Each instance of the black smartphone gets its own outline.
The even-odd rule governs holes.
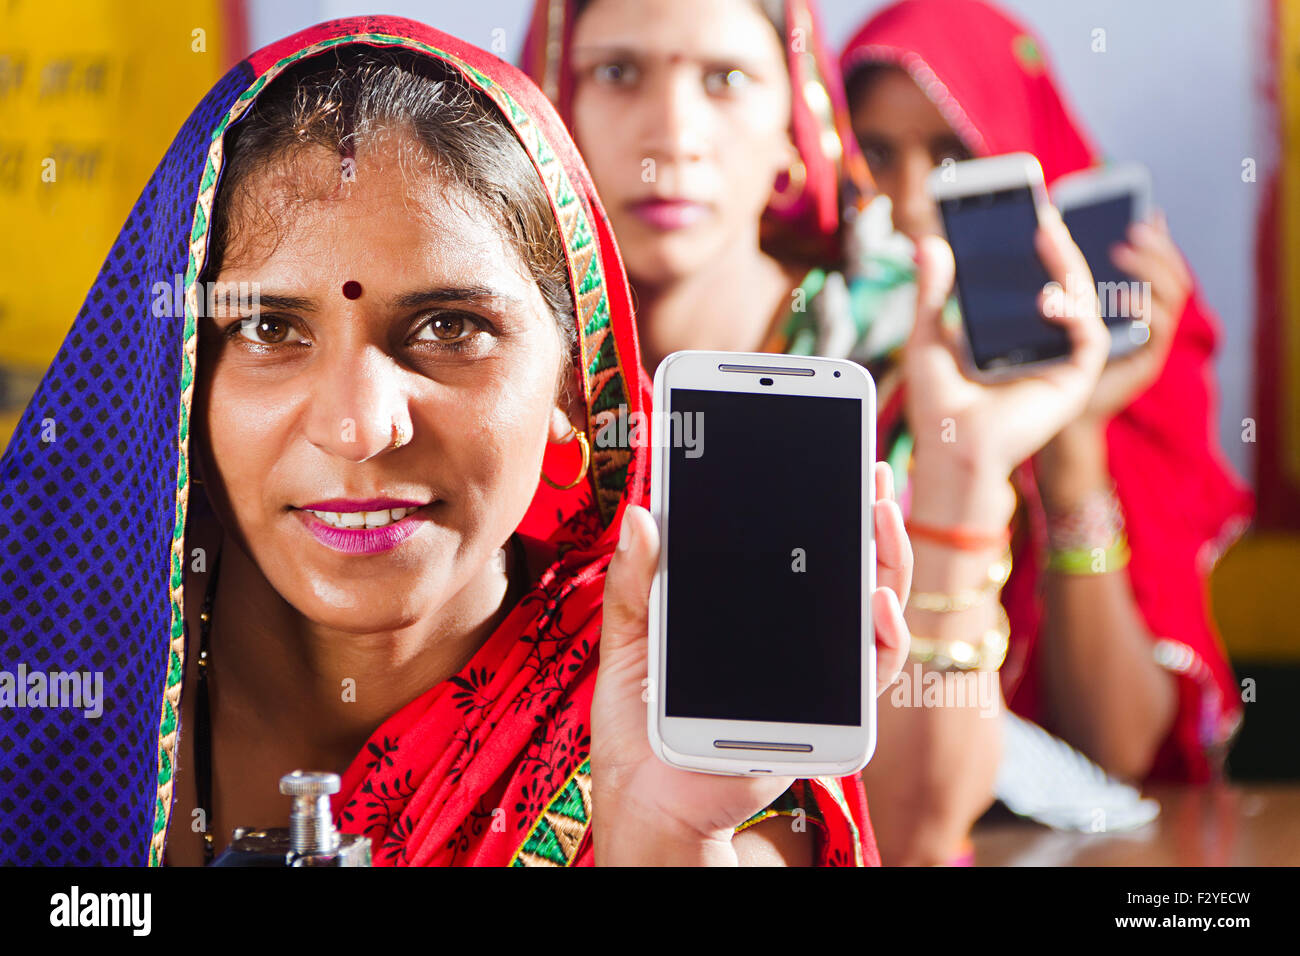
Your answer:
[[[1053,186],[1051,194],[1072,237],[1086,258],[1096,284],[1100,312],[1111,334],[1111,358],[1126,354],[1149,341],[1149,289],[1116,266],[1111,259],[1110,250],[1114,244],[1126,240],[1130,225],[1147,217],[1150,204],[1151,175],[1141,163],[1127,162],[1078,172],[1062,177]]]
[[[1039,224],[1038,211],[1047,201],[1040,164],[1032,155],[1020,153],[947,164],[934,170],[926,185],[937,203],[956,265],[956,293],[969,348],[971,369],[982,378],[1018,374],[1023,368],[1064,358],[1072,351],[1067,331],[1043,318],[1038,298],[1050,278],[1036,251],[1035,237]]]
[[[682,351],[665,358],[656,371],[653,429],[652,510],[661,528],[660,563],[651,594],[648,732],[652,748],[666,763],[686,769],[726,774],[845,775],[861,769],[875,746],[875,652],[870,599],[876,585],[872,517],[875,422],[875,385],[862,367],[845,360],[770,354]]]

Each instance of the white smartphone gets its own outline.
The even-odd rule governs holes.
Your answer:
[[[876,410],[874,382],[864,368],[848,360],[753,353],[682,351],[666,357],[655,372],[652,426],[652,510],[661,535],[660,558],[649,601],[648,730],[652,750],[666,763],[683,769],[733,775],[842,776],[860,771],[874,751],[876,727],[876,653],[870,609],[876,566],[872,521]]]
[[[1144,345],[1150,338],[1148,314],[1149,292],[1131,276],[1122,272],[1110,259],[1110,248],[1115,243],[1126,240],[1128,226],[1149,216],[1152,188],[1150,171],[1142,163],[1126,162],[1077,172],[1061,177],[1052,187],[1051,196],[1074,240],[1086,258],[1096,283],[1100,310],[1111,334],[1111,358],[1124,355]]]
[[[1030,153],[1016,153],[940,165],[927,177],[927,189],[938,205],[956,268],[956,291],[968,348],[968,369],[976,378],[997,379],[1021,374],[1031,368],[1066,358],[1072,349],[1067,332],[1044,318],[1038,306],[1039,294],[1051,279],[1037,254],[1035,240],[1040,210],[1049,205],[1040,164]]]

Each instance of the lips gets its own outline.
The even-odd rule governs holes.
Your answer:
[[[643,222],[653,228],[662,231],[672,231],[688,227],[702,220],[708,213],[708,205],[698,202],[682,199],[653,198],[628,204],[629,211]]]
[[[303,510],[333,512],[346,512],[390,510],[395,508],[420,507],[430,502],[414,500],[381,498],[359,499],[331,499],[297,506]]]
[[[318,542],[339,553],[351,555],[372,555],[392,550],[418,532],[423,524],[431,520],[430,511],[438,502],[425,503],[406,499],[372,498],[368,499],[329,499],[293,509],[295,515]]]

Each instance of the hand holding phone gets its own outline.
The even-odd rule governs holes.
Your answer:
[[[968,370],[975,379],[1000,380],[1067,357],[1071,341],[1062,327],[1044,319],[1039,306],[1041,292],[1050,279],[1035,249],[1035,235],[1044,210],[1050,209],[1039,163],[1031,154],[1017,153],[941,165],[927,178],[927,189],[937,204],[955,263],[957,296],[966,337]]]
[[[1127,162],[1079,171],[1062,177],[1053,184],[1051,194],[1073,238],[1086,258],[1096,283],[1102,317],[1111,333],[1111,358],[1123,356],[1145,345],[1150,337],[1149,283],[1144,287],[1134,274],[1118,267],[1113,254],[1116,244],[1126,242],[1134,225],[1148,219],[1151,199],[1151,175],[1141,163]]]
[[[1037,298],[1039,314],[1062,330],[1070,345],[1065,358],[1022,371],[1018,378],[988,383],[972,376],[962,354],[964,345],[943,322],[943,311],[955,281],[954,253],[943,238],[925,237],[918,247],[918,307],[913,330],[903,352],[904,377],[907,384],[907,418],[915,440],[916,468],[933,469],[950,476],[950,484],[960,479],[1005,481],[1015,467],[1035,453],[1065,425],[1080,414],[1092,393],[1109,352],[1109,335],[1099,315],[1089,269],[1060,218],[1050,206],[1045,206],[1032,244],[1053,286]],[[961,488],[950,486],[951,497],[960,497]]]
[[[734,828],[771,803],[791,784],[791,777],[762,774],[750,776],[703,773],[673,767],[654,755],[647,730],[647,707],[655,699],[648,668],[650,590],[661,556],[659,528],[649,511],[630,505],[624,513],[622,535],[606,576],[599,670],[592,707],[592,803],[602,809],[592,818],[599,863],[644,863],[735,862],[730,842]],[[908,651],[908,634],[901,610],[911,589],[912,556],[887,463],[877,463],[872,471],[877,587],[870,597],[877,660],[875,696],[884,691],[900,671]]]
[[[1151,181],[1149,172],[1139,163],[1122,163],[1084,171],[1060,178],[1052,190],[1068,227],[1087,258],[1097,281],[1099,304],[1111,335],[1111,358],[1084,412],[1089,423],[1101,423],[1116,415],[1153,383],[1162,371],[1180,318],[1193,289],[1193,278],[1170,234],[1163,214],[1150,208]]]

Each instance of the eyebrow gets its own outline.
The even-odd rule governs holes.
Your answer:
[[[571,55],[576,59],[591,58],[626,59],[644,61],[664,60],[680,56],[676,52],[645,51],[626,44],[592,44],[573,48]],[[737,49],[711,53],[706,56],[684,55],[680,58],[698,65],[715,66],[721,63],[735,63],[752,71],[758,71],[747,51]]]
[[[522,307],[524,303],[520,298],[483,286],[468,286],[464,287],[440,287],[403,293],[391,301],[397,308],[411,308],[442,303],[458,302],[476,304],[497,308],[514,309]],[[300,312],[315,312],[317,307],[317,300],[313,298],[272,293],[258,295],[258,307],[263,310],[280,310]]]
[[[491,307],[515,309],[523,306],[524,302],[518,297],[484,286],[468,286],[466,287],[444,287],[408,292],[394,298],[393,304],[400,308],[412,308],[428,305],[451,302],[460,302],[478,304]]]

